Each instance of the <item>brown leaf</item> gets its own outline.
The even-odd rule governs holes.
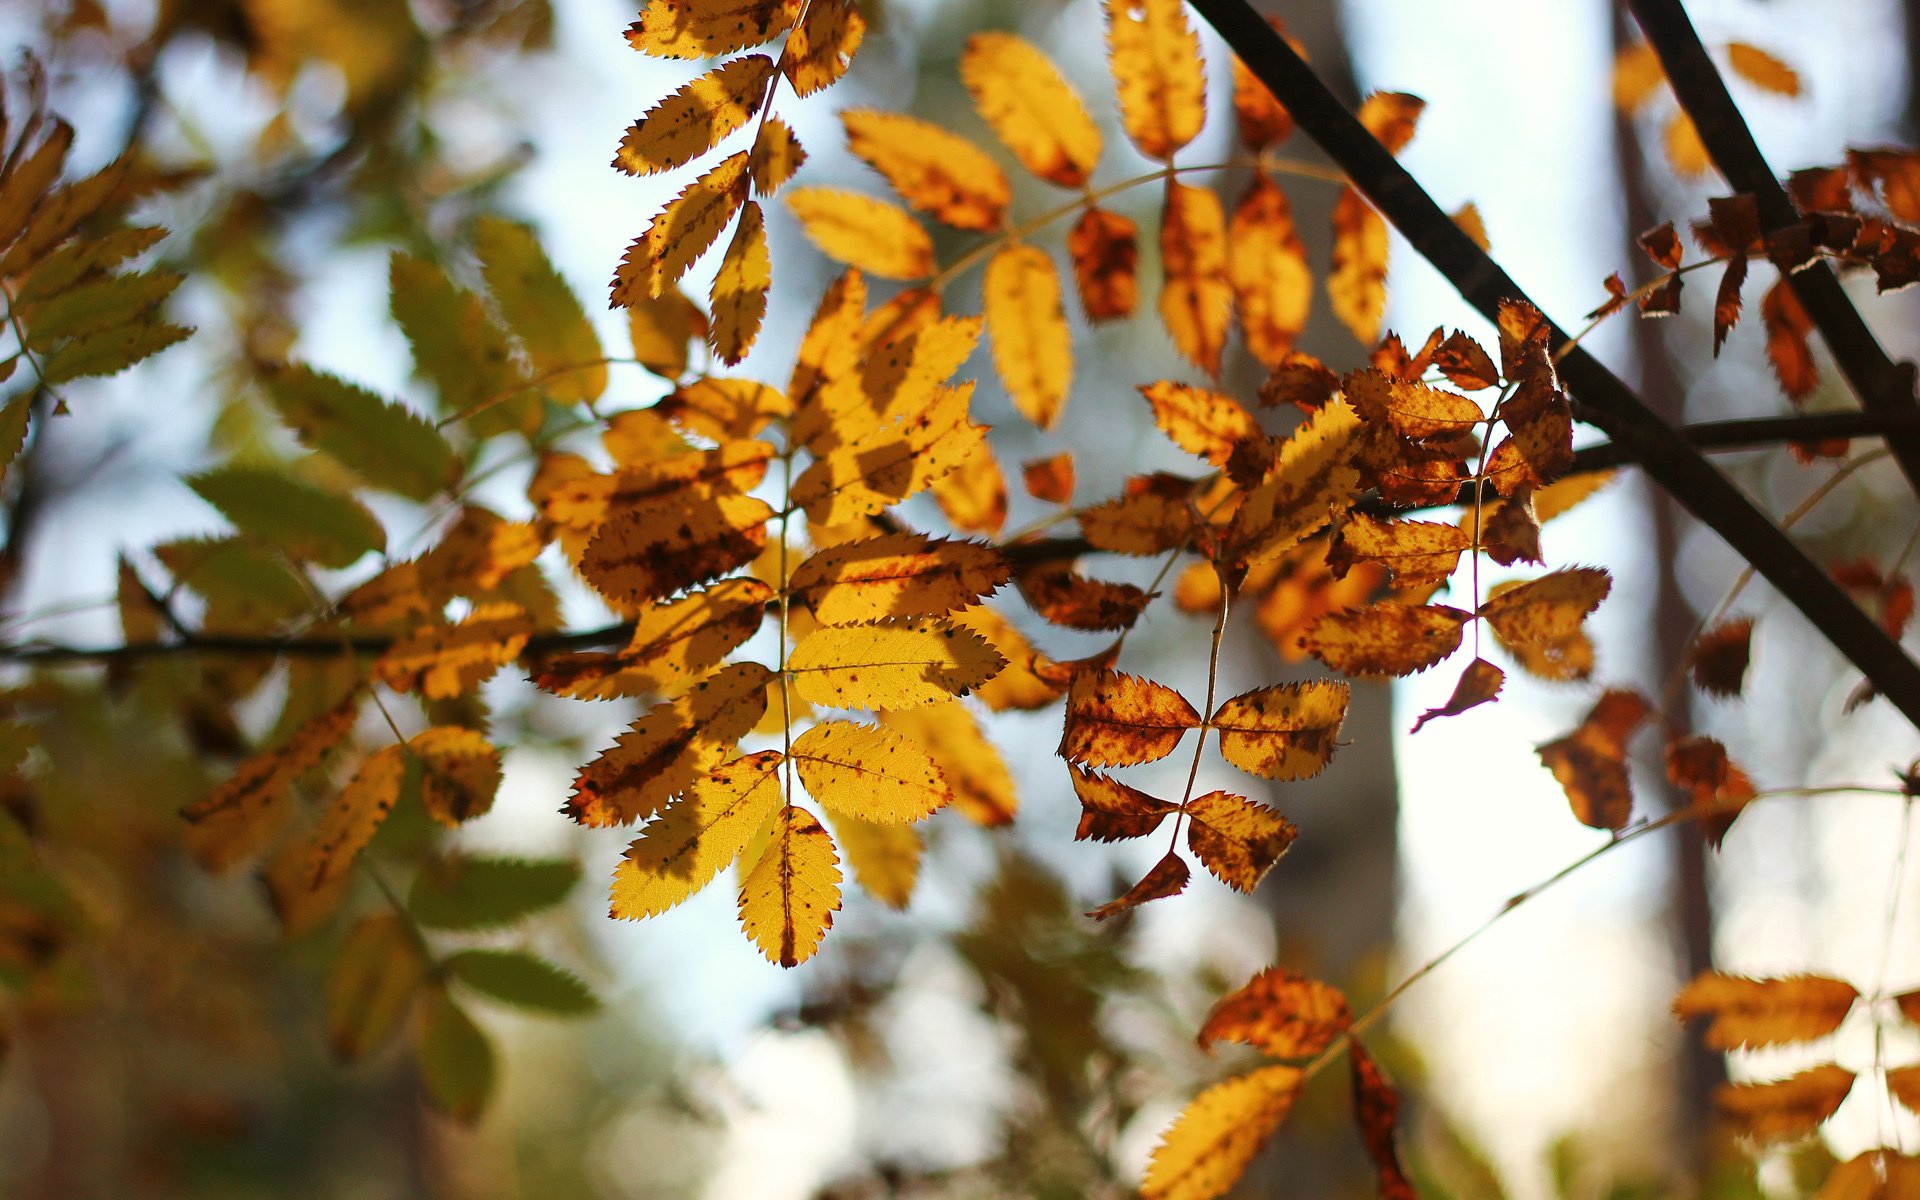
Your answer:
[[[1717,1104],[1743,1135],[1762,1143],[1794,1140],[1811,1134],[1838,1110],[1853,1085],[1855,1074],[1829,1062],[1773,1082],[1726,1084],[1716,1090]]]
[[[1137,883],[1120,897],[1084,914],[1097,920],[1105,920],[1147,902],[1176,895],[1183,891],[1190,878],[1190,871],[1186,864],[1177,854],[1169,852]]]
[[[765,710],[771,672],[758,663],[739,663],[723,668],[676,699],[654,706],[610,747],[580,770],[565,810],[575,821],[592,826],[623,824],[651,816],[730,754],[735,743],[757,723]]]
[[[1600,568],[1565,568],[1492,595],[1478,611],[1506,644],[1527,645],[1563,639],[1578,631],[1586,617],[1596,609],[1611,589],[1611,578]]]
[[[1081,512],[1080,523],[1083,536],[1094,548],[1111,553],[1134,555],[1155,555],[1186,544],[1195,528],[1194,482],[1178,476],[1160,474],[1129,479],[1123,494]]]
[[[1137,271],[1138,252],[1137,225],[1129,217],[1089,204],[1068,235],[1066,245],[1074,270],[1077,289],[1089,323],[1130,317],[1136,307],[1138,290]]]
[[[1721,1051],[1804,1042],[1827,1036],[1839,1027],[1859,996],[1855,987],[1841,980],[1812,974],[1761,979],[1708,971],[1695,978],[1678,993],[1672,1004],[1674,1015],[1683,1022],[1705,1017],[1712,1019],[1702,1038],[1708,1048]]]
[[[1208,723],[1219,732],[1221,754],[1228,762],[1249,773],[1266,778],[1291,781],[1316,776],[1330,761],[1348,705],[1351,690],[1346,684],[1327,679],[1264,687],[1222,701]]]
[[[1154,596],[1135,585],[1090,578],[1079,574],[1063,563],[1050,563],[1021,571],[1017,580],[1018,586],[1036,613],[1049,622],[1069,628],[1098,632],[1132,628]]]
[[[1400,1163],[1395,1143],[1396,1139],[1399,1098],[1377,1065],[1356,1039],[1349,1048],[1355,1119],[1369,1158],[1375,1166],[1380,1200],[1416,1200],[1416,1193]]]
[[[1437,718],[1458,715],[1496,698],[1504,683],[1505,675],[1498,666],[1476,657],[1464,670],[1451,696],[1445,704],[1437,708],[1426,710],[1416,720],[1410,731],[1415,734],[1429,721]]]
[[[1636,693],[1619,689],[1605,692],[1580,725],[1568,735],[1535,748],[1538,755],[1565,790],[1576,819],[1593,828],[1620,829],[1631,819],[1632,796],[1625,758],[1627,740],[1651,711],[1650,705]]]
[[[1154,831],[1168,814],[1178,811],[1178,807],[1097,772],[1088,771],[1069,763],[1069,769],[1075,793],[1082,806],[1082,814],[1074,836],[1075,840],[1115,841],[1145,836]]]
[[[715,578],[749,563],[767,545],[766,521],[774,515],[771,507],[757,498],[729,493],[684,491],[657,502],[616,510],[587,545],[580,562],[581,575],[615,606],[631,609]]]
[[[1266,872],[1287,851],[1298,832],[1293,823],[1264,806],[1220,790],[1189,800],[1185,807],[1188,818],[1188,846],[1215,877],[1241,892],[1252,892]]]
[[[1736,696],[1740,694],[1749,663],[1753,618],[1738,618],[1724,622],[1702,633],[1695,643],[1691,656],[1691,668],[1695,684],[1709,694],[1720,696]]]
[[[1065,505],[1071,502],[1075,483],[1074,461],[1071,453],[1064,451],[1046,458],[1031,460],[1022,466],[1023,483],[1028,493],[1035,498],[1048,503]]]
[[[1218,196],[1210,190],[1185,185],[1169,177],[1159,241],[1164,275],[1158,310],[1179,353],[1212,376],[1218,377],[1233,302],[1225,217]],[[1108,0],[1123,5],[1127,0]]]
[[[1811,394],[1818,382],[1818,370],[1813,357],[1809,339],[1813,326],[1786,278],[1782,277],[1767,290],[1761,305],[1761,316],[1766,333],[1766,349],[1769,361],[1786,395],[1797,404]]]
[[[1290,404],[1307,412],[1317,411],[1332,399],[1339,386],[1339,379],[1315,357],[1293,351],[1274,369],[1259,390],[1259,402],[1264,408]]]
[[[1453,653],[1460,645],[1464,627],[1471,614],[1451,607],[1435,605],[1417,607],[1387,603],[1325,615],[1317,621],[1303,639],[1307,649],[1332,668],[1353,676],[1406,675],[1428,668]]]
[[[1486,390],[1499,384],[1499,372],[1486,350],[1464,332],[1455,331],[1437,347],[1433,357],[1433,364],[1453,385],[1469,390]]]
[[[1058,753],[1068,761],[1094,767],[1134,765],[1157,760],[1171,753],[1186,731],[1201,726],[1200,716],[1180,693],[1164,685],[1111,670],[1084,671],[1075,676],[1069,689],[1063,734]]]
[[[1321,1053],[1351,1027],[1352,1015],[1345,994],[1330,985],[1279,967],[1268,967],[1236,991],[1217,1002],[1196,1037],[1201,1049],[1210,1049],[1214,1042],[1224,1040],[1252,1046],[1277,1059],[1311,1058]]]

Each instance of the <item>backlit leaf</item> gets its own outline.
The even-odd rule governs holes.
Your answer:
[[[484,814],[492,808],[501,778],[500,752],[477,730],[451,726],[441,726],[422,731],[408,740],[409,751],[419,760],[421,801],[428,814],[445,825],[453,826]]]
[[[1683,1022],[1703,1017],[1712,1018],[1702,1037],[1709,1049],[1728,1050],[1802,1042],[1826,1036],[1837,1029],[1859,997],[1856,988],[1841,980],[1809,974],[1759,980],[1710,970],[1696,977],[1679,992],[1672,1004],[1674,1015]]]
[[[1074,835],[1075,839],[1108,842],[1145,836],[1157,829],[1166,816],[1179,810],[1178,806],[1162,800],[1097,772],[1088,771],[1070,763],[1068,767],[1076,796],[1082,805],[1082,814]]]
[[[284,744],[248,759],[210,794],[181,810],[190,827],[186,840],[195,857],[211,870],[226,870],[261,850],[287,814],[286,789],[313,767],[353,729],[361,694],[357,690],[346,699],[303,723]]]
[[[526,387],[526,373],[516,357],[506,332],[487,310],[482,298],[456,285],[438,264],[396,252],[389,266],[390,308],[413,353],[415,370],[435,387],[442,413],[464,415],[464,424],[483,437],[511,431],[529,434],[537,430],[544,414],[539,393]]]
[[[1326,558],[1336,577],[1343,577],[1356,562],[1374,562],[1392,570],[1398,586],[1406,588],[1437,584],[1454,573],[1462,553],[1469,549],[1473,540],[1467,531],[1453,524],[1409,520],[1384,520],[1365,513],[1354,513],[1340,526]]]
[[[647,175],[683,166],[706,153],[728,135],[745,125],[758,112],[774,70],[774,61],[763,53],[739,57],[689,82],[647,112],[626,131],[611,165],[631,175]]]
[[[1592,828],[1623,828],[1631,817],[1632,803],[1631,786],[1625,759],[1627,741],[1652,709],[1642,697],[1630,691],[1615,690],[1604,693],[1578,727],[1566,736],[1538,746],[1535,751],[1565,790],[1575,817]]]
[[[1573,634],[1610,591],[1612,579],[1599,568],[1568,568],[1531,580],[1490,598],[1482,605],[1479,613],[1507,644],[1526,645],[1556,640]]]
[[[654,219],[646,232],[629,246],[614,276],[611,299],[614,307],[625,307],[646,299],[658,298],[668,292],[717,239],[746,201],[748,154],[744,150],[722,160],[681,191]]]
[[[771,263],[760,204],[750,200],[744,205],[738,226],[713,281],[710,296],[713,317],[711,335],[715,353],[725,364],[735,365],[743,358],[757,336],[766,311],[771,281]]]
[[[408,409],[357,386],[300,364],[267,369],[262,376],[263,388],[281,416],[306,446],[325,452],[373,485],[424,502],[453,481],[458,469],[451,448],[430,422]]]
[[[670,683],[698,676],[713,668],[757,631],[774,596],[773,589],[755,578],[725,579],[670,603],[647,605],[637,616],[633,638],[627,647],[616,653],[580,653],[551,659],[533,677],[541,688],[577,699],[602,699],[657,690]]]
[[[1350,689],[1346,684],[1330,680],[1316,680],[1256,689],[1221,702],[1208,724],[1219,731],[1221,754],[1230,763],[1254,775],[1277,780],[1299,780],[1317,775],[1329,762],[1348,704]]]
[[[765,43],[789,28],[799,7],[788,0],[648,0],[639,20],[628,29],[626,37],[635,50],[657,57],[694,59],[717,56]]]
[[[1134,312],[1138,296],[1137,264],[1138,258],[1137,224],[1123,215],[1089,204],[1068,234],[1065,244],[1073,266],[1078,294],[1088,322],[1125,318]]]
[[[427,625],[395,641],[374,665],[374,675],[396,691],[418,691],[428,699],[445,699],[472,691],[502,665],[518,657],[533,629],[530,616],[515,604],[477,605],[462,621],[452,625]]]
[[[831,815],[833,830],[855,880],[865,891],[890,908],[904,909],[910,901],[924,848],[921,832],[909,825],[876,823],[841,813]]]
[[[951,793],[953,806],[977,825],[993,827],[1011,823],[1018,808],[1018,799],[1010,772],[999,748],[989,739],[968,706],[957,701],[907,710],[880,713],[882,724],[901,733],[931,758]]]
[[[1403,676],[1426,669],[1452,654],[1459,647],[1468,613],[1444,605],[1417,606],[1383,603],[1360,609],[1328,614],[1315,623],[1304,639],[1308,650],[1332,668],[1354,676],[1391,675]]]
[[[623,824],[652,815],[727,757],[735,743],[757,724],[767,704],[766,686],[773,674],[757,663],[736,663],[720,670],[676,699],[655,706],[579,773],[565,811],[577,821],[592,826]]]
[[[905,824],[920,820],[954,799],[951,788],[929,754],[893,728],[829,720],[815,725],[792,742],[792,758],[807,792],[830,810],[885,824]]]
[[[1070,687],[1062,739],[1057,753],[1072,762],[1095,767],[1133,765],[1157,760],[1171,753],[1186,731],[1201,726],[1200,717],[1188,701],[1175,690],[1152,681],[1114,671],[1086,671],[1076,675]]]
[[[821,626],[801,640],[788,655],[787,667],[795,691],[804,699],[827,707],[877,709],[907,708],[936,703],[969,692],[1005,666],[1005,661],[991,645],[973,631],[931,617],[887,622]]]
[[[995,367],[1017,411],[1042,429],[1051,428],[1057,421],[1069,394],[1073,363],[1071,334],[1062,305],[1061,286],[1050,254],[1036,246],[1011,242],[996,253],[988,264],[983,284],[983,312],[992,342]]]
[[[1237,559],[1251,563],[1273,558],[1291,549],[1350,505],[1360,478],[1350,461],[1360,424],[1353,409],[1342,402],[1328,402],[1295,430],[1280,449],[1279,460],[1264,482],[1249,492],[1230,523],[1226,540]]]
[[[1417,718],[1410,732],[1417,733],[1428,721],[1441,717],[1460,715],[1470,709],[1491,701],[1497,696],[1504,682],[1505,674],[1496,665],[1476,657],[1464,670],[1448,701],[1440,707],[1427,710]]]
[[[839,80],[847,70],[864,37],[866,22],[854,0],[813,0],[802,7],[806,18],[790,35],[782,59],[782,68],[796,96],[805,97]]]
[[[1257,175],[1235,207],[1228,226],[1228,240],[1233,249],[1228,261],[1228,271],[1249,353],[1270,369],[1283,364],[1306,325],[1313,297],[1313,277],[1284,192],[1264,175]]]
[[[841,875],[833,841],[816,819],[803,809],[788,805],[779,812],[767,847],[740,887],[739,918],[743,929],[769,960],[791,968],[813,955],[832,923],[832,914],[839,909]]]
[[[316,488],[275,469],[228,465],[187,478],[190,487],[245,534],[263,540],[289,556],[335,569],[350,566],[365,554],[385,549],[386,533],[372,513],[352,497]]]
[[[789,596],[808,607],[826,625],[904,616],[940,615],[969,606],[1003,585],[1010,576],[1011,566],[999,551],[982,543],[936,539],[905,532],[846,542],[813,554],[791,573]]]
[[[1042,51],[1012,33],[984,32],[971,35],[960,58],[960,76],[981,116],[1026,169],[1041,178],[1067,188],[1084,187],[1100,157],[1101,135],[1081,99]]]
[[[1150,869],[1147,874],[1123,895],[1090,911],[1086,915],[1096,920],[1104,920],[1153,900],[1171,897],[1183,891],[1190,878],[1190,869],[1176,853],[1169,852]]]
[[[1259,1150],[1283,1122],[1306,1081],[1300,1069],[1275,1064],[1227,1080],[1204,1091],[1185,1108],[1154,1151],[1140,1190],[1145,1200],[1211,1200],[1230,1191]]]
[[[1225,467],[1241,444],[1249,440],[1266,440],[1266,434],[1250,412],[1234,398],[1217,392],[1167,381],[1160,381],[1138,388],[1150,405],[1156,426],[1177,445],[1219,467]]]
[[[797,188],[787,194],[787,204],[811,241],[829,257],[880,278],[908,280],[929,276],[934,268],[933,245],[925,228],[901,207],[854,192],[821,187]]]
[[[1187,803],[1189,847],[1215,877],[1241,892],[1251,892],[1268,869],[1287,851],[1298,831],[1290,821],[1260,804],[1220,790],[1192,799]]]
[[[1332,313],[1364,344],[1371,345],[1378,339],[1385,308],[1385,285],[1389,246],[1385,222],[1354,189],[1343,189],[1333,209],[1332,270],[1326,281]]]
[[[754,497],[717,491],[693,497],[678,496],[618,511],[593,536],[581,558],[581,571],[589,583],[615,604],[632,608],[716,577],[750,562],[767,545],[766,521],[774,515],[770,506]]]
[[[1349,1029],[1353,1018],[1345,995],[1335,987],[1279,967],[1268,967],[1239,989],[1217,1002],[1196,1037],[1201,1049],[1210,1049],[1214,1042],[1224,1040],[1252,1046],[1277,1059],[1311,1058],[1324,1050]]]
[[[1050,623],[1070,628],[1098,632],[1130,628],[1139,620],[1153,597],[1136,585],[1086,577],[1061,564],[1055,563],[1022,571],[1018,581],[1022,593],[1036,612]]]
[[[1762,90],[1789,97],[1798,97],[1801,92],[1801,82],[1797,73],[1778,58],[1759,48],[1742,42],[1731,42],[1726,47],[1729,64],[1737,75]]]
[[[1192,187],[1169,178],[1160,235],[1164,279],[1158,309],[1175,346],[1185,358],[1217,378],[1231,314],[1233,291],[1228,275],[1229,258],[1225,217],[1218,197],[1208,189]],[[1178,0],[1153,0],[1157,3],[1174,3],[1178,8]],[[1109,0],[1113,4],[1125,4],[1128,0]]]
[[[389,745],[371,754],[323,815],[312,836],[308,885],[317,890],[346,872],[399,800],[411,766],[403,746]]]
[[[561,403],[590,402],[606,391],[607,375],[604,350],[576,294],[550,262],[533,231],[524,225],[489,216],[476,221],[474,242],[487,287],[508,326],[524,347],[541,390]]]
[[[1479,405],[1470,398],[1412,381],[1393,379],[1375,368],[1349,373],[1341,382],[1347,400],[1363,420],[1385,424],[1402,437],[1421,439],[1476,433],[1484,418]]]
[[[1823,1064],[1773,1082],[1724,1084],[1715,1091],[1717,1104],[1742,1134],[1762,1143],[1792,1140],[1810,1135],[1838,1110],[1853,1085],[1855,1074],[1834,1064]]]
[[[1107,0],[1108,44],[1123,126],[1135,146],[1147,157],[1166,161],[1197,136],[1205,119],[1205,71],[1199,41],[1180,0]]]
[[[574,974],[523,951],[500,949],[468,949],[447,957],[441,964],[451,977],[496,1001],[524,1010],[559,1016],[581,1016],[597,1011],[600,1005],[590,988]]]
[[[326,990],[326,1023],[330,1047],[337,1058],[351,1062],[363,1058],[386,1044],[400,1027],[425,977],[425,965],[419,943],[400,914],[382,913],[363,918],[352,928],[332,967]]]
[[[1920,1160],[1883,1149],[1875,1149],[1863,1153],[1835,1166],[1814,1200],[1909,1200],[1920,1193]]]
[[[615,871],[610,911],[614,918],[637,919],[661,913],[694,895],[739,857],[753,835],[774,816],[784,803],[780,780],[782,757],[778,751],[765,751],[731,760],[692,784],[682,797],[668,805],[631,846]]]
[[[932,481],[932,494],[942,513],[957,531],[985,534],[997,533],[1004,526],[1007,514],[1007,489],[1005,477],[988,443],[983,438],[957,467]]]
[[[908,205],[956,228],[984,232],[995,231],[1003,224],[1012,188],[997,163],[972,142],[928,121],[878,109],[859,109],[840,113],[850,151],[878,171]]]
[[[970,381],[955,387],[939,387],[928,406],[895,425],[875,429],[820,458],[795,480],[789,499],[806,510],[809,521],[822,525],[842,524],[880,511],[930,486],[935,480],[959,468],[982,444],[986,428],[972,424],[967,415],[972,386]]]

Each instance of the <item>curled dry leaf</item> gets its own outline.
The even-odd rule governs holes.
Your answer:
[[[1169,852],[1151,868],[1147,874],[1123,895],[1086,913],[1090,917],[1096,920],[1104,920],[1153,900],[1171,897],[1183,891],[1190,879],[1190,871],[1185,862],[1175,853]]]
[[[1566,736],[1536,747],[1536,752],[1564,789],[1576,818],[1592,828],[1622,829],[1631,817],[1632,796],[1625,758],[1628,739],[1652,711],[1647,701],[1635,692],[1612,689],[1604,694],[1578,727]]]
[[[1094,767],[1134,765],[1158,760],[1171,753],[1186,731],[1201,726],[1200,716],[1174,688],[1112,670],[1094,670],[1076,673],[1069,690],[1063,734],[1058,753],[1068,761]]]
[[[1310,1058],[1319,1054],[1349,1029],[1353,1019],[1346,997],[1339,989],[1277,966],[1265,969],[1240,988],[1217,1002],[1196,1037],[1201,1049],[1210,1049],[1214,1042],[1224,1040],[1252,1046],[1277,1059]]]
[[[1451,696],[1443,706],[1423,711],[1409,731],[1416,734],[1427,722],[1440,717],[1455,716],[1496,698],[1504,683],[1505,675],[1498,666],[1476,657],[1464,670]]]
[[[485,814],[492,808],[501,780],[500,752],[479,731],[453,726],[440,726],[421,731],[410,739],[407,747],[418,760],[422,806],[429,815],[444,825],[453,826]]]
[[[1702,1035],[1705,1046],[1717,1050],[1743,1049],[1809,1041],[1829,1035],[1839,1027],[1859,997],[1856,989],[1845,981],[1813,974],[1763,979],[1709,971],[1697,976],[1677,994],[1672,1004],[1674,1015],[1683,1022],[1705,1017],[1712,1021]]]

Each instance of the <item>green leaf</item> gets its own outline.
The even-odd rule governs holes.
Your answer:
[[[527,380],[505,333],[487,312],[480,298],[456,286],[438,265],[397,252],[390,266],[391,310],[411,346],[417,372],[433,384],[445,414],[467,414],[465,424],[481,437],[516,431],[531,435],[539,429],[544,415],[540,395],[533,389],[518,390]]]
[[[444,991],[436,990],[429,994],[415,1049],[423,1086],[431,1103],[450,1118],[465,1124],[473,1124],[485,1109],[494,1086],[495,1063],[492,1045],[475,1023]]]
[[[409,909],[421,926],[450,930],[477,930],[504,927],[526,916],[560,903],[578,882],[581,868],[572,861],[450,857],[429,863],[416,876],[409,895]]]
[[[100,236],[76,240],[50,255],[30,273],[16,294],[16,305],[29,306],[43,302],[65,291],[87,276],[106,271],[150,248],[166,236],[167,231],[158,226],[117,228]]]
[[[30,390],[16,396],[0,409],[0,473],[10,466],[23,447],[28,429],[32,395]]]
[[[451,483],[458,475],[454,452],[432,424],[413,411],[365,389],[303,365],[287,365],[268,371],[261,380],[271,401],[305,446],[327,453],[374,486],[423,502]]]
[[[182,283],[184,276],[171,270],[156,270],[112,276],[74,286],[36,305],[21,305],[15,309],[27,327],[28,345],[36,351],[46,351],[64,338],[89,336],[132,324],[159,306]]]
[[[209,631],[227,633],[263,631],[310,610],[313,601],[303,585],[271,548],[234,537],[183,539],[157,545],[153,552],[179,583],[201,596],[207,603],[205,626]]]
[[[10,774],[21,766],[30,751],[39,741],[37,732],[29,726],[13,721],[0,722],[0,774]]]
[[[594,401],[607,386],[606,356],[578,298],[548,260],[531,228],[495,217],[481,217],[475,225],[475,245],[488,288],[511,330],[523,344],[544,392],[563,403]]]
[[[279,471],[262,467],[227,466],[189,477],[187,483],[243,533],[268,542],[292,558],[334,568],[348,567],[367,552],[385,550],[385,530],[368,510],[356,500],[303,483]]]
[[[563,1016],[587,1015],[599,1009],[599,1002],[587,985],[576,976],[544,960],[521,951],[477,949],[459,952],[443,962],[453,977],[493,999],[512,1006]]]
[[[67,342],[41,362],[41,375],[44,383],[52,387],[79,378],[113,375],[188,337],[192,330],[163,321],[151,320],[119,327]]]

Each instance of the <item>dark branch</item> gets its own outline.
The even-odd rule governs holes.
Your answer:
[[[1916,726],[1920,728],[1920,667],[1760,510],[1651,410],[1617,376],[1577,345],[1563,360],[1562,375],[1580,403],[1581,417],[1609,435],[1627,457],[1746,559]],[[1526,300],[1526,293],[1461,230],[1245,0],[1194,0],[1194,6],[1362,193],[1479,312],[1495,320],[1502,300]],[[1554,328],[1556,346],[1567,343],[1565,332]]]
[[[1679,0],[1628,0],[1630,9],[1655,52],[1681,106],[1693,122],[1712,160],[1733,188],[1756,198],[1764,234],[1797,224],[1803,219],[1766,161]],[[1826,263],[1817,261],[1787,277],[1793,292],[1828,346],[1838,367],[1865,409],[1879,413],[1916,412],[1912,365],[1892,363]],[[1920,494],[1920,435],[1889,439],[1889,447],[1916,491]]]

